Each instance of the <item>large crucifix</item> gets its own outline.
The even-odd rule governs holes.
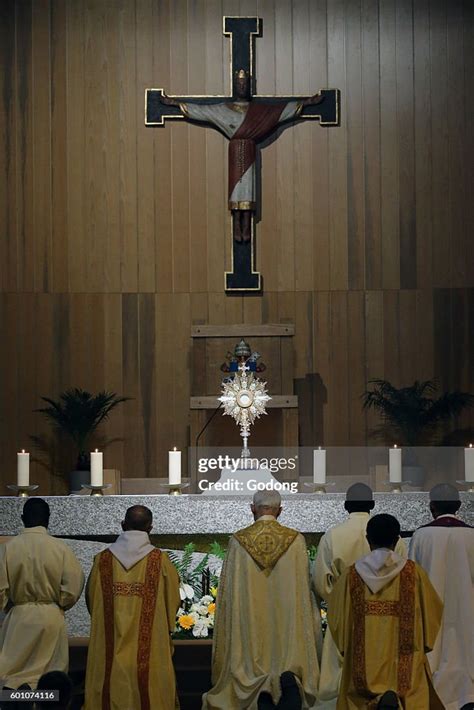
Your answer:
[[[232,94],[224,96],[180,96],[168,95],[161,89],[146,89],[146,114],[145,125],[150,126],[164,126],[166,119],[183,119],[204,123],[222,132],[229,140],[228,180],[229,184],[229,209],[232,215],[232,270],[225,273],[225,289],[227,293],[260,292],[262,287],[261,274],[255,270],[254,224],[256,207],[256,160],[258,144],[269,137],[284,122],[307,119],[318,119],[321,126],[339,126],[339,93],[338,89],[322,90],[312,96],[263,96],[255,94],[254,55],[254,38],[261,35],[262,21],[257,17],[223,17],[224,34],[231,39],[230,70]]]

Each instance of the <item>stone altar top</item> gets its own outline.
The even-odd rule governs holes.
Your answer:
[[[250,497],[187,495],[176,496],[162,495],[113,495],[101,497],[81,496],[53,496],[44,498],[49,504],[51,509],[50,534],[60,537],[68,536],[89,537],[117,535],[121,532],[120,524],[127,508],[133,505],[145,505],[153,511],[153,535],[178,534],[189,535],[231,533],[251,523]],[[304,533],[324,532],[330,527],[344,520],[347,516],[343,506],[345,498],[344,493],[322,494],[295,494],[283,496],[280,522]],[[431,520],[428,504],[428,494],[423,492],[374,493],[375,513],[390,513],[397,517],[404,532],[410,532]],[[22,527],[20,516],[25,498],[0,497],[0,535],[16,534]],[[462,505],[459,516],[470,525],[474,525],[474,494],[461,492]]]

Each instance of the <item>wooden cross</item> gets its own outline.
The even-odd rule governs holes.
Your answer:
[[[221,131],[230,139],[229,164],[229,207],[233,215],[232,269],[225,273],[225,289],[227,293],[253,293],[262,291],[262,276],[255,268],[255,242],[254,238],[255,198],[244,195],[245,182],[250,183],[250,173],[255,170],[255,152],[257,144],[275,130],[278,125],[287,120],[318,119],[321,126],[338,126],[340,116],[340,95],[337,89],[319,90],[317,97],[293,96],[262,96],[255,93],[254,52],[255,37],[261,36],[262,23],[259,17],[223,17],[223,33],[231,40],[230,71],[232,93],[225,96],[180,96],[167,95],[162,88],[146,90],[146,126],[164,126],[166,119],[196,120]],[[247,80],[247,94],[243,99],[243,84]],[[233,124],[242,121],[242,128]]]

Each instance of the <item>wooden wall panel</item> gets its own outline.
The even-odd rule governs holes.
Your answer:
[[[16,135],[15,128],[15,92],[14,88],[15,76],[15,5],[14,0],[0,4],[0,62],[2,69],[0,73],[0,149],[1,153],[0,170],[0,286],[1,291],[16,290],[16,236],[15,232],[16,210],[15,190],[16,186],[15,172],[16,166],[16,155],[14,149]]]
[[[138,191],[137,168],[137,130],[142,121],[142,110],[136,99],[136,91],[135,87],[137,67],[136,56],[136,17],[134,5],[125,0],[121,0],[117,9],[118,57],[118,86],[119,98],[114,119],[117,123],[120,149],[118,153],[119,164],[117,205],[118,209],[118,227],[116,237],[120,246],[116,248],[120,265],[120,286],[117,290],[127,293],[138,291],[138,274],[137,203]]]
[[[65,3],[54,3],[51,7],[51,37],[50,41],[51,61],[51,218],[52,263],[51,268],[52,292],[68,292],[70,279],[68,261],[69,250],[68,197],[68,131],[67,56],[68,51],[67,8]]]
[[[387,377],[397,386],[436,376],[441,387],[474,390],[474,263],[471,243],[474,224],[474,137],[470,128],[474,91],[473,8],[461,0],[222,0],[68,0],[6,0],[0,4],[0,321],[3,345],[0,351],[0,447],[6,478],[14,475],[16,449],[27,444],[30,434],[48,435],[48,425],[33,412],[42,394],[55,396],[66,387],[108,388],[132,397],[104,426],[107,464],[130,476],[164,474],[169,446],[188,446],[192,323],[295,322],[295,388],[311,390],[300,427],[305,443],[365,444],[377,418],[360,410],[360,395],[370,378]],[[258,92],[307,94],[328,86],[341,89],[341,126],[325,130],[312,121],[289,128],[262,150],[261,220],[257,224],[257,267],[264,276],[264,296],[226,297],[223,272],[231,262],[230,216],[227,207],[227,140],[215,130],[173,121],[158,129],[144,127],[144,88],[161,87],[170,93],[217,94],[229,91],[229,40],[222,35],[222,15],[258,14],[263,18],[263,37],[255,42]],[[281,382],[278,352],[262,352],[270,381]],[[58,490],[58,482],[39,464],[33,471],[43,490]],[[227,354],[211,343],[205,357],[219,365]],[[458,426],[474,426],[473,412],[462,416]]]

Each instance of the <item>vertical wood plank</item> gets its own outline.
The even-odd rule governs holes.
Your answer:
[[[417,350],[418,346],[417,339],[417,293],[413,290],[401,290],[399,296],[399,315],[400,321],[399,325],[400,341],[400,380],[401,386],[410,386],[418,378],[417,359]]]
[[[340,88],[343,96],[341,110],[342,115],[340,128],[336,131],[331,131],[329,135],[329,198],[330,220],[329,224],[330,246],[330,290],[343,290],[348,288],[347,186],[347,98],[345,68],[346,64],[345,53],[345,5],[343,0],[335,0],[328,4],[328,81],[329,87]]]
[[[142,439],[139,367],[139,335],[138,294],[122,294],[122,325],[123,391],[126,395],[132,398],[123,409],[124,441],[124,449],[123,464],[121,468],[123,477],[139,477],[143,475],[144,467],[144,449]],[[166,421],[162,425],[166,427]]]
[[[171,139],[172,127],[170,121],[161,128],[150,128],[149,132],[153,132],[153,139],[155,162],[155,185],[156,189],[155,202],[156,248],[156,290],[162,293],[171,292],[173,287],[172,198],[172,186],[170,178],[171,152]],[[171,94],[175,93],[170,81],[171,42],[170,23],[170,3],[157,3],[154,7],[155,23],[153,56],[154,60],[153,76],[154,80],[153,87],[164,89],[166,93]]]
[[[449,238],[449,203],[447,199],[449,192],[449,140],[448,121],[446,117],[444,121],[432,121],[432,208],[433,230],[433,287],[448,287],[450,283],[450,270],[451,254]],[[447,105],[448,100],[447,37],[446,0],[430,0],[431,76],[431,88],[436,87],[436,93],[431,92],[431,114],[435,117],[438,105]]]
[[[33,180],[34,170],[32,104],[32,5],[31,0],[21,0],[16,7],[16,43],[17,57],[21,57],[21,61],[17,61],[18,84],[16,97],[17,101],[16,123],[17,127],[17,153],[18,169],[16,173],[17,214],[18,291],[33,291],[35,287],[35,265],[36,249],[34,229],[34,185]]]
[[[392,289],[400,286],[399,207],[398,154],[397,100],[396,65],[396,4],[391,0],[379,5],[380,49],[380,89],[381,155],[381,216],[383,249],[382,254],[383,278],[382,284],[384,288]]]
[[[0,162],[0,223],[2,227],[2,239],[0,239],[0,291],[12,291],[17,289],[17,233],[16,222],[17,218],[16,199],[16,122],[17,103],[15,99],[17,78],[16,69],[15,43],[16,31],[15,0],[9,0],[0,4],[0,65],[3,69],[0,73],[0,108],[2,119],[0,123],[0,151],[3,158]]]
[[[348,291],[347,298],[348,342],[348,391],[349,427],[348,438],[346,444],[359,447],[366,439],[366,414],[363,410],[361,396],[366,388],[366,326],[364,308],[365,295],[363,291]]]
[[[86,252],[86,275],[88,292],[101,292],[104,288],[106,263],[107,217],[106,203],[107,199],[107,154],[106,147],[109,124],[106,111],[107,69],[106,38],[106,10],[100,0],[86,0],[84,21],[85,29],[84,81],[85,89],[85,210],[86,220],[84,236],[84,248]]]
[[[0,400],[0,411],[3,422],[8,422],[8,426],[0,426],[0,444],[3,464],[2,481],[5,484],[15,481],[16,471],[16,452],[28,446],[24,443],[23,434],[19,435],[19,418],[18,411],[19,401],[17,385],[18,371],[18,338],[17,333],[19,328],[18,305],[19,296],[15,293],[1,293],[0,298],[0,320],[2,324],[3,338],[3,346],[0,350],[0,377],[2,396]]]
[[[105,355],[104,360],[104,373],[103,388],[124,396],[131,396],[124,390],[123,373],[123,333],[122,294],[105,294],[104,299],[104,332],[106,336],[104,340]],[[122,471],[125,447],[124,435],[126,431],[124,424],[128,409],[132,402],[125,402],[116,408],[104,425],[103,431],[108,443],[104,455],[107,468],[114,468]]]
[[[119,220],[118,229],[120,264],[120,290],[125,293],[138,291],[137,192],[137,164],[138,160],[137,145],[137,112],[136,99],[137,65],[136,61],[137,49],[136,2],[131,0],[120,0],[118,11],[118,58],[119,100],[118,115],[114,118],[118,122],[119,160],[118,213]]]
[[[399,205],[400,239],[400,285],[402,289],[412,289],[416,287],[417,266],[415,193],[414,134],[414,84],[413,75],[414,71],[413,60],[414,62],[412,0],[398,0],[396,7],[396,47],[397,69],[397,96],[399,188],[400,201]]]
[[[365,294],[365,335],[366,341],[365,345],[366,359],[365,365],[366,371],[366,388],[371,388],[370,381],[376,379],[385,379],[384,354],[384,312],[383,291],[367,291]],[[372,410],[368,410],[366,415],[368,438],[368,442],[372,442],[374,430],[380,422],[378,415]]]
[[[52,256],[52,291],[57,292],[67,292],[69,288],[69,268],[68,264],[69,244],[68,205],[68,157],[69,153],[68,128],[68,99],[67,95],[68,57],[68,12],[66,3],[51,3],[51,166],[52,178],[51,182]],[[80,111],[80,106],[74,109]]]
[[[156,269],[155,265],[157,258],[155,236],[155,197],[156,191],[154,165],[153,138],[149,130],[145,127],[143,119],[143,105],[146,88],[151,88],[155,86],[156,80],[153,74],[154,70],[153,59],[153,35],[155,31],[153,8],[157,5],[150,0],[139,0],[136,5],[136,26],[137,46],[136,53],[137,69],[136,92],[137,158],[137,223],[138,245],[138,289],[143,292],[154,292],[156,288]],[[162,130],[168,130],[167,126]]]
[[[176,121],[171,128],[171,173],[170,177],[172,185],[172,228],[173,250],[173,292],[190,292],[190,215],[189,211],[190,195],[189,175],[190,143],[189,139],[190,127],[186,121]],[[187,42],[188,38],[188,21],[186,0],[179,0],[170,5],[170,27],[173,38],[171,45],[170,77],[174,94],[183,95],[188,94],[188,70],[189,58]],[[196,131],[205,129],[195,127]]]
[[[466,133],[464,119],[464,49],[463,44],[464,36],[463,29],[464,21],[462,0],[454,0],[448,4],[447,13],[448,88],[448,104],[457,107],[448,113],[449,147],[449,205],[450,209],[449,220],[450,228],[449,239],[451,247],[450,287],[458,287],[467,285],[467,263],[474,261],[468,245],[472,242],[472,234],[466,235],[463,209],[471,200],[473,194],[466,191],[466,178],[464,168],[466,162],[465,143]],[[474,40],[474,27],[472,36]]]
[[[290,130],[294,132],[293,138],[294,150],[294,170],[298,181],[293,183],[294,215],[295,291],[307,291],[313,288],[313,241],[312,218],[313,212],[312,163],[311,154],[307,146],[311,144],[311,137],[313,132],[321,129],[316,121],[306,121],[299,125],[293,126]],[[318,89],[312,85],[313,79],[309,73],[310,49],[310,25],[309,2],[305,0],[293,4],[293,90],[295,95],[310,95]]]
[[[49,0],[40,0],[32,4],[32,109],[34,117],[32,141],[34,146],[33,159],[33,216],[35,251],[35,275],[34,282],[36,291],[50,292],[52,285],[52,254],[51,221],[51,97],[50,25],[51,21]]]
[[[433,284],[432,261],[433,248],[432,239],[432,232],[433,228],[431,194],[432,170],[432,120],[430,102],[431,88],[430,65],[431,61],[430,52],[429,0],[421,0],[413,5],[414,39],[414,61],[415,123],[415,157],[416,215],[417,283],[420,288],[428,288]]]
[[[139,362],[141,419],[143,424],[143,477],[156,476],[157,466],[156,434],[159,424],[157,417],[157,366],[161,366],[160,360],[157,356],[155,336],[156,330],[155,294],[140,294],[138,303],[139,313]]]
[[[189,132],[189,152],[188,156],[189,170],[189,249],[190,275],[189,292],[202,292],[206,290],[208,281],[207,276],[207,186],[202,179],[203,171],[207,170],[206,161],[206,128],[202,126],[198,127],[193,126]],[[206,68],[206,33],[205,14],[195,2],[188,2],[188,48],[189,56],[193,58],[188,64],[188,89],[191,94],[203,94],[205,90]]]
[[[312,192],[313,212],[312,218],[313,236],[313,289],[317,291],[329,290],[330,267],[329,204],[329,131],[313,124],[311,133],[312,179],[313,188]],[[328,69],[328,56],[327,52],[328,36],[327,0],[314,0],[310,5],[310,56],[309,63],[312,91],[318,90],[325,87],[329,88]]]
[[[289,128],[280,134],[276,143],[276,173],[277,193],[276,216],[276,231],[279,257],[278,270],[278,290],[283,291],[295,290],[294,193],[291,187],[294,180],[294,129]],[[293,42],[292,9],[290,3],[283,3],[275,5],[275,69],[277,94],[285,95],[293,95]]]
[[[433,330],[434,326],[433,319],[433,302],[432,291],[428,289],[424,289],[416,292],[416,335],[415,339],[416,355],[416,377],[423,379],[433,379],[434,375],[434,371]]]
[[[384,342],[384,379],[388,380],[396,387],[404,386],[400,376],[400,313],[400,291],[395,290],[391,291],[385,291],[383,295],[383,334]]]
[[[348,152],[347,167],[347,229],[348,251],[348,283],[349,289],[362,289],[365,284],[365,246],[364,242],[365,226],[364,203],[364,186],[365,180],[363,155],[364,151],[363,134],[362,78],[361,9],[359,5],[351,3],[347,6],[345,20],[346,72],[347,116],[346,120],[347,130],[347,148]]]
[[[452,309],[452,292],[448,289],[434,289],[433,294],[434,330],[433,334],[435,355],[434,360],[434,372],[436,380],[442,390],[448,390],[453,386],[452,379],[452,374],[453,370],[451,362],[452,358],[452,348],[451,344],[453,338],[451,313]]]
[[[474,195],[474,159],[474,132],[469,129],[471,117],[474,113],[474,93],[471,89],[474,72],[474,44],[471,40],[474,24],[474,5],[466,1],[463,6],[463,21],[464,81],[463,87],[464,105],[464,121],[465,129],[464,142],[465,154],[470,157],[465,161],[464,169],[466,181],[465,185],[466,195]],[[469,238],[474,232],[474,201],[468,198],[463,205],[463,212],[465,223],[465,235]],[[466,282],[471,288],[474,283],[474,259],[466,258]],[[471,247],[469,243],[465,246],[465,254],[469,258],[471,251]]]
[[[380,110],[379,39],[379,4],[377,0],[362,0],[362,69],[363,115],[364,179],[365,215],[365,259],[366,273],[365,286],[369,289],[380,289],[382,285],[382,252],[381,217],[381,153]]]
[[[330,434],[329,445],[338,446],[343,445],[349,440],[349,415],[348,396],[349,386],[348,351],[347,292],[341,291],[332,291],[330,297],[330,366],[328,386],[328,423]]]
[[[84,159],[86,150],[85,133],[85,64],[84,60],[85,48],[85,20],[84,0],[79,0],[67,6],[67,96],[67,174],[68,256],[69,286],[72,293],[87,289],[87,263],[89,256],[87,249],[86,230],[85,166]]]
[[[329,338],[330,308],[330,295],[328,291],[315,293],[313,301],[313,318],[314,322],[313,333],[313,369],[316,379],[314,401],[314,437],[312,444],[316,446],[328,444],[331,438],[331,433],[329,429],[328,412],[328,390],[330,378],[330,360],[331,344]]]

